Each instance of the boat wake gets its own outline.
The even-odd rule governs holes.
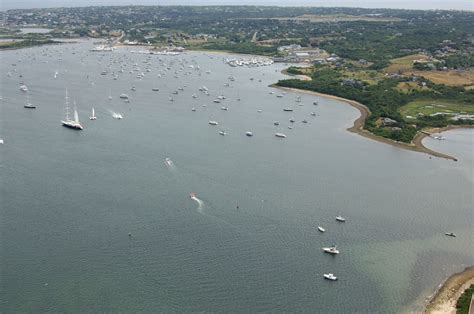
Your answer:
[[[110,110],[108,110],[114,119],[123,119],[123,115],[121,113],[117,112],[115,112],[109,109]]]
[[[203,213],[204,202],[200,199],[193,193],[191,193],[190,196],[191,199],[198,203],[198,207],[197,210],[200,214],[204,214]]]
[[[173,161],[169,158],[165,158],[165,164],[170,171],[175,171],[177,169]]]

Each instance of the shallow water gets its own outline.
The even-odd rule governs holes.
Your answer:
[[[231,68],[222,62],[223,54],[188,53],[178,56],[151,56],[151,72],[146,72],[145,56],[123,49],[104,54],[88,52],[93,44],[81,43],[2,52],[0,137],[6,141],[1,147],[1,217],[2,311],[222,311],[226,310],[245,311],[395,312],[417,307],[445,276],[474,262],[472,244],[473,130],[447,131],[445,141],[425,140],[425,145],[460,158],[457,163],[375,142],[346,131],[359,112],[338,101],[301,94],[303,107],[294,102],[298,94],[288,92],[282,99],[275,96],[282,92],[267,86],[281,78],[283,65],[255,68]],[[65,88],[78,109],[85,130],[79,132],[62,127]],[[19,89],[19,81],[27,83],[31,101],[38,105],[37,110],[24,110],[25,96]],[[337,244],[342,254],[334,257],[321,253],[321,247]],[[340,281],[326,282],[321,274],[332,271]],[[211,101],[223,93],[228,98],[219,105]],[[118,99],[121,92],[130,95],[130,104]],[[112,118],[110,111],[123,113],[122,121]],[[202,85],[209,87],[210,97],[197,90]],[[336,223],[334,217],[343,214],[348,222]],[[87,120],[93,106],[98,120]],[[457,239],[443,236],[446,231],[458,233]],[[110,73],[117,71],[126,62],[116,81]],[[286,133],[287,139],[275,138],[276,131]],[[188,196],[194,191],[202,205]],[[166,157],[173,159],[173,168],[165,164]],[[317,232],[317,225],[327,228],[324,234]],[[208,125],[209,119],[219,121],[219,126]],[[295,109],[292,113],[282,112],[288,105]],[[141,70],[130,74],[135,62]],[[293,116],[296,121],[291,130],[287,128]],[[142,80],[135,78],[140,71],[146,74]],[[245,136],[246,130],[255,133],[251,138]],[[227,136],[218,135],[219,130],[227,131]],[[171,93],[183,87],[176,96]]]

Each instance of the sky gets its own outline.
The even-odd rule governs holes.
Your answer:
[[[0,10],[18,9],[48,7],[65,7],[88,6],[111,5],[128,5],[132,4],[137,5],[268,5],[291,6],[338,7],[388,8],[416,9],[429,10],[435,9],[458,10],[465,10],[474,11],[474,0],[0,0]]]

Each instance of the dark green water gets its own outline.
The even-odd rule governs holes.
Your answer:
[[[277,99],[278,91],[267,86],[281,78],[283,65],[255,68],[232,68],[223,63],[221,54],[188,53],[178,56],[153,56],[146,65],[147,56],[121,49],[109,54],[92,54],[88,43],[2,52],[0,137],[6,142],[0,146],[1,210],[1,286],[0,308],[1,312],[214,311],[398,312],[417,307],[445,276],[474,262],[472,242],[473,130],[447,131],[445,141],[427,140],[427,145],[460,158],[457,163],[391,147],[344,131],[359,114],[356,110],[338,102],[301,94],[303,106],[298,106],[294,92]],[[62,127],[65,88],[76,104],[85,129],[79,132]],[[24,110],[25,96],[19,89],[21,79],[28,85],[31,102],[38,104],[37,110]],[[321,247],[337,244],[342,254],[334,257],[321,253]],[[324,282],[322,273],[335,273],[339,282]],[[124,70],[116,80],[100,71],[118,72],[122,64]],[[228,97],[221,105],[212,102],[220,93]],[[97,121],[88,120],[92,105],[96,108]],[[197,90],[202,85],[208,86],[211,96],[206,96]],[[125,119],[113,120],[110,111],[121,112]],[[117,97],[123,92],[131,96],[128,104]],[[348,222],[339,225],[334,219],[340,213]],[[188,197],[195,191],[203,206]],[[444,237],[446,230],[459,234],[457,238]],[[275,131],[287,134],[287,139],[274,138]],[[175,162],[172,168],[163,163],[167,156]],[[322,235],[315,227],[322,225],[328,230]],[[283,107],[294,107],[294,113],[284,113]],[[209,119],[219,121],[218,127],[208,125]],[[141,71],[146,74],[142,81],[135,77]],[[140,71],[129,74],[136,62]],[[297,121],[287,130],[291,116]],[[245,137],[245,131],[252,131],[255,137]],[[222,129],[228,133],[225,137],[217,133]],[[171,93],[181,87],[178,96]]]

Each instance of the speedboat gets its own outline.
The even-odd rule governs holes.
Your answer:
[[[315,112],[311,112],[311,115],[314,116],[317,114]]]
[[[275,136],[281,138],[286,138],[286,135],[282,133],[276,133]]]
[[[210,122],[209,120],[209,124],[212,125],[218,125],[218,122],[216,121],[211,120]]]
[[[222,131],[220,131],[219,134],[223,136],[227,135],[226,134],[226,132]]]
[[[339,249],[338,251],[336,245],[335,245],[331,247],[322,248],[322,250],[326,253],[330,254],[335,255],[339,254]]]
[[[113,118],[121,120],[119,119],[123,119],[123,115],[120,113],[113,113],[112,116]]]
[[[24,105],[24,108],[31,109],[35,109],[36,107],[37,106],[33,104],[28,102],[28,103]]]
[[[20,90],[24,92],[27,92],[28,90],[27,86],[23,84],[23,85],[20,86]]]
[[[294,110],[291,108],[284,108],[283,111],[287,112],[291,112]]]
[[[246,136],[251,137],[253,136],[253,133],[249,131],[247,131],[246,134]]]
[[[320,226],[316,227],[318,228],[318,231],[323,232],[325,232],[325,229]]]
[[[456,237],[456,234],[452,232],[448,232],[450,233],[445,233],[446,236],[455,237]]]
[[[296,122],[295,121],[294,117],[293,119],[292,117],[289,121],[292,123]]]
[[[327,273],[329,274],[323,274],[323,277],[328,280],[335,281],[337,281],[338,278],[331,273]]]
[[[339,215],[339,216],[336,217],[336,221],[343,222],[345,222],[345,218]]]
[[[259,109],[259,110],[256,111],[259,113],[261,113],[263,111]]]
[[[129,98],[127,94],[124,93],[119,96],[121,99],[128,99]]]
[[[228,107],[224,107],[226,106],[222,107],[221,106],[221,110],[228,111]]]

